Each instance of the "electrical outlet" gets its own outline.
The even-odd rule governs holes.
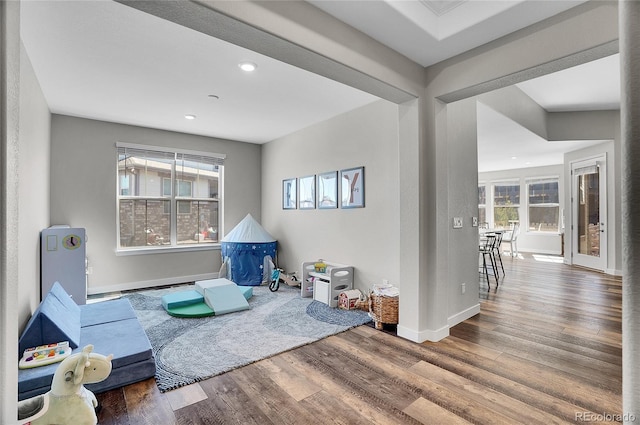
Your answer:
[[[463,221],[462,217],[453,217],[453,228],[462,228],[463,226]]]
[[[461,286],[461,294],[465,294],[466,290],[466,283],[462,283]]]
[[[473,227],[477,227],[478,225],[478,217],[472,217],[472,225]]]

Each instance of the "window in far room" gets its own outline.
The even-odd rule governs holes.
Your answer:
[[[549,178],[547,179],[531,179],[527,180],[528,194],[528,227],[529,231],[551,232],[555,233],[559,232],[559,178]]]
[[[118,248],[126,250],[149,249],[153,247],[180,247],[210,245],[218,242],[220,212],[222,207],[220,195],[224,156],[216,154],[167,150],[160,148],[135,145],[119,144],[117,149],[118,153]]]
[[[493,187],[493,209],[494,227],[506,229],[511,228],[514,224],[519,222],[520,188],[519,181],[503,182],[495,183]]]
[[[478,222],[480,226],[484,227],[488,226],[487,218],[486,213],[486,185],[482,184],[478,184]]]

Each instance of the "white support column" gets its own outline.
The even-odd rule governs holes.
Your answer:
[[[619,4],[619,18],[621,81],[622,185],[623,308],[622,321],[623,356],[623,405],[624,423],[636,423],[640,418],[640,159],[640,24],[640,0],[621,0]]]

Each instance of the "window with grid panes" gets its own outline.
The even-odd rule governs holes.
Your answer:
[[[531,179],[527,180],[528,202],[528,227],[529,231],[549,232],[559,233],[559,178],[549,178],[547,179]]]
[[[501,228],[506,229],[510,228],[519,221],[520,191],[520,185],[517,180],[512,182],[503,182],[495,183],[493,187],[493,217],[494,221],[493,226],[496,228]]]
[[[487,226],[488,224],[486,214],[486,187],[483,183],[478,186],[478,222],[480,226]]]
[[[166,150],[162,148],[123,144],[119,144],[117,148],[118,180],[118,233],[119,249],[148,249],[154,247],[194,246],[217,243],[220,225],[219,220],[221,208],[221,178],[224,166],[224,155],[194,152]]]

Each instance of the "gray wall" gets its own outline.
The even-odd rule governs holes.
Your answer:
[[[19,259],[18,279],[20,283],[19,290],[19,310],[18,315],[19,329],[23,328],[40,301],[40,231],[49,226],[50,204],[49,194],[50,190],[49,176],[50,166],[50,130],[51,116],[44,97],[24,47],[21,45],[20,118],[20,147],[18,161],[20,173],[19,188],[19,202],[20,220],[18,230],[20,236],[18,245]]]
[[[52,115],[51,156],[51,224],[67,224],[73,227],[85,227],[87,232],[87,256],[93,273],[88,276],[88,290],[89,294],[164,284],[178,283],[196,279],[213,277],[221,265],[219,249],[131,255],[116,255],[116,156],[115,145],[118,141],[226,154],[224,177],[224,203],[223,220],[224,232],[228,232],[249,212],[259,221],[261,210],[260,201],[261,149],[259,145],[224,140],[60,115]]]
[[[449,148],[446,155],[440,158],[446,162],[446,184],[439,187],[439,197],[448,198],[447,204],[439,206],[438,213],[440,220],[446,223],[445,234],[448,239],[446,246],[447,255],[438,256],[438,274],[446,278],[446,285],[448,308],[446,312],[447,326],[452,326],[480,312],[478,296],[479,283],[478,274],[478,227],[472,227],[472,217],[478,217],[477,203],[468,201],[478,197],[477,186],[478,173],[477,168],[477,105],[475,97],[448,104],[447,109],[447,139]],[[463,228],[453,228],[453,217],[462,217]],[[466,288],[462,292],[462,283]]]
[[[320,259],[354,266],[355,287],[365,292],[374,284],[386,279],[397,286],[401,286],[399,279],[399,202],[398,188],[399,180],[398,149],[398,105],[381,100],[263,145],[262,163],[263,172],[262,185],[263,226],[278,240],[279,248],[278,255],[279,265],[289,271],[297,271],[301,277],[301,262]],[[365,207],[352,209],[282,210],[282,180],[349,168],[365,166]]]

